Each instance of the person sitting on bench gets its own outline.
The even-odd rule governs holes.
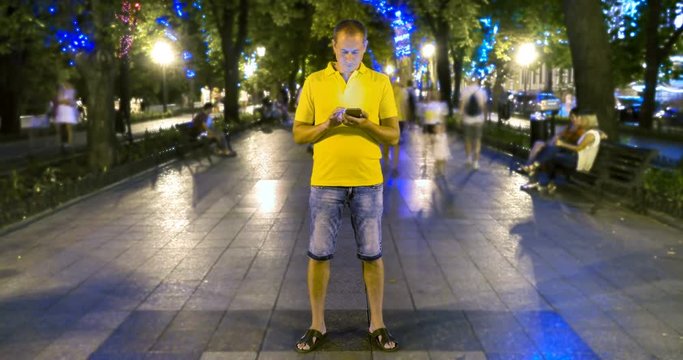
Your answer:
[[[236,156],[236,152],[232,149],[228,140],[224,133],[213,124],[213,120],[210,114],[214,106],[211,102],[204,104],[201,110],[192,120],[192,136],[199,137],[205,135],[207,138],[216,140],[218,145],[218,153],[221,155],[231,157]]]
[[[546,190],[550,193],[554,192],[556,188],[555,181],[556,174],[558,169],[572,169],[581,172],[586,172],[590,171],[597,156],[601,140],[606,138],[606,135],[598,129],[598,124],[597,117],[593,114],[580,114],[578,117],[578,122],[581,127],[585,129],[585,133],[581,136],[576,144],[569,143],[561,139],[557,139],[554,146],[545,146],[537,156],[535,161],[525,169],[530,173],[531,182],[522,186],[523,190],[537,189],[542,190]],[[569,151],[560,151],[563,149]]]
[[[529,153],[528,161],[522,166],[520,166],[518,170],[528,173],[533,169],[533,165],[541,151],[547,146],[554,146],[556,145],[558,138],[570,144],[577,144],[580,137],[584,134],[586,129],[584,129],[579,120],[578,112],[578,108],[572,108],[569,115],[570,124],[567,126],[560,132],[548,141],[539,140],[534,143]],[[559,150],[567,152],[562,149]]]

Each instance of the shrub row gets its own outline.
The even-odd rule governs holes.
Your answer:
[[[87,164],[87,157],[85,153],[78,153],[66,158],[61,158],[47,163],[34,161],[24,168],[13,170],[0,178],[0,228],[13,224],[114,183],[173,159],[187,155],[193,148],[188,138],[174,128],[148,133],[131,144],[123,142],[118,145],[116,158],[111,168],[95,170],[90,169]],[[245,114],[239,123],[232,123],[224,128],[231,133],[235,133],[255,124],[254,117]],[[222,125],[222,118],[218,117],[216,122]]]

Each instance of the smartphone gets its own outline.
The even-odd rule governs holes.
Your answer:
[[[362,118],[363,116],[362,110],[359,108],[347,108],[344,112],[350,116],[358,118]]]

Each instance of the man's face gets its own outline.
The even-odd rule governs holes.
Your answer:
[[[339,32],[335,41],[333,39],[333,47],[337,62],[338,70],[343,73],[350,73],[358,68],[362,60],[367,44],[362,34],[359,33],[351,35],[345,32]]]

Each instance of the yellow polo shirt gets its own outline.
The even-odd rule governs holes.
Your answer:
[[[331,61],[325,69],[311,74],[304,82],[294,120],[316,125],[326,122],[337,107],[350,108],[359,108],[367,113],[369,121],[379,125],[379,120],[398,116],[390,80],[386,75],[367,68],[361,63],[359,69],[353,72],[346,83]],[[383,180],[380,162],[381,152],[378,143],[361,129],[341,125],[330,130],[314,145],[313,166],[311,186],[365,186],[380,184]]]

